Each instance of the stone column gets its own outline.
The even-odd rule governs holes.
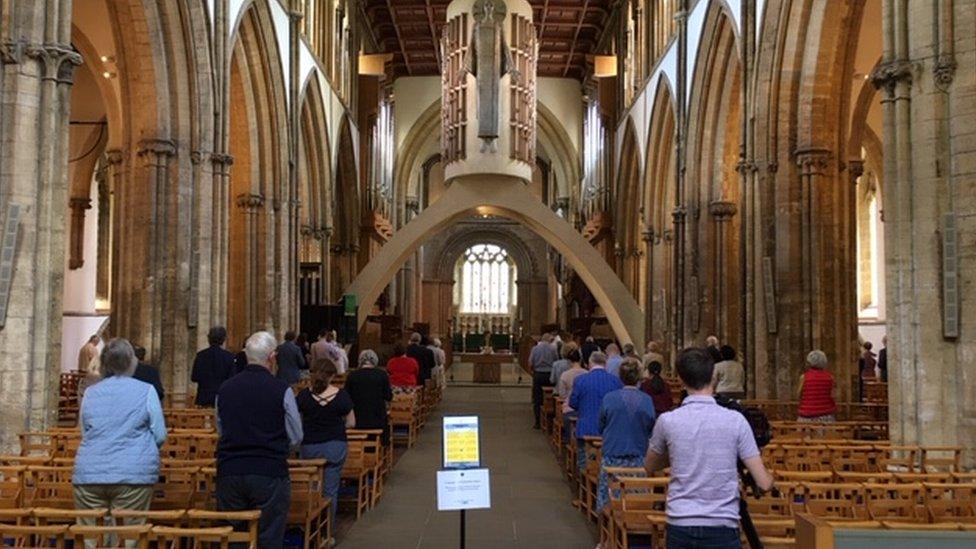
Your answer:
[[[210,296],[211,324],[226,326],[227,319],[228,279],[230,217],[230,171],[234,161],[233,156],[225,153],[213,153],[210,157],[212,164],[212,204],[213,256],[210,277],[211,292]],[[198,342],[199,347],[204,342]]]
[[[0,425],[0,452],[15,452],[18,431],[44,430],[55,419],[61,348],[61,323],[64,265],[65,209],[68,202],[67,188],[68,126],[70,92],[74,67],[81,63],[81,57],[70,44],[70,3],[65,0],[15,1],[3,3],[5,25],[0,26],[0,190],[0,216],[5,218],[9,207],[19,207],[18,235],[7,302],[8,307],[0,334]]]
[[[244,294],[241,298],[246,299],[245,316],[246,333],[250,333],[257,328],[258,323],[263,321],[265,308],[262,306],[263,298],[267,294],[258,287],[262,285],[264,279],[261,268],[263,263],[261,259],[262,251],[259,243],[260,237],[260,215],[265,206],[265,196],[257,194],[242,194],[237,197],[236,206],[246,214],[244,231],[246,236],[245,255],[247,262],[245,268],[245,287]]]
[[[656,238],[656,234],[653,228],[645,228],[642,232],[642,239],[645,249],[645,257],[644,268],[646,273],[645,282],[643,290],[645,297],[645,316],[646,320],[645,339],[650,342],[653,338],[654,318],[654,251],[653,246],[661,240]]]
[[[821,302],[821,278],[820,274],[821,258],[820,250],[821,238],[819,227],[821,211],[820,187],[827,179],[827,171],[831,163],[831,153],[828,149],[810,148],[797,151],[796,162],[800,169],[801,185],[801,231],[800,270],[802,294],[802,317],[803,327],[799,344],[801,349],[822,349]],[[850,358],[827,355],[833,361],[846,360]]]
[[[687,211],[684,206],[678,206],[672,212],[672,219],[674,227],[673,233],[675,270],[673,293],[674,297],[674,302],[672,306],[672,315],[673,345],[676,350],[683,349],[686,330],[685,317],[685,272],[686,258],[684,257],[685,245],[684,246]],[[698,307],[697,303],[691,305]]]
[[[713,256],[714,318],[714,332],[723,341],[728,341],[728,308],[730,301],[729,290],[726,282],[727,278],[726,273],[729,267],[729,261],[728,242],[730,221],[737,212],[737,207],[733,202],[720,200],[709,203],[708,210],[715,223],[715,247]]]
[[[90,198],[86,197],[72,197],[69,201],[69,207],[71,214],[70,220],[69,251],[68,267],[72,270],[81,268],[84,264],[84,234],[85,212],[92,207]]]

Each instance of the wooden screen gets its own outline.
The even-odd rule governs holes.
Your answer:
[[[535,151],[536,145],[535,133],[536,129],[536,80],[538,49],[538,43],[534,26],[531,21],[515,13],[512,17],[511,40],[512,55],[519,78],[512,78],[510,85],[511,100],[510,107],[510,157],[534,166],[536,155]]]
[[[467,121],[467,73],[464,69],[464,61],[469,47],[467,14],[462,14],[449,21],[445,27],[441,42],[443,63],[442,78],[442,137],[441,141],[442,155],[445,164],[464,159],[466,155],[465,132]]]

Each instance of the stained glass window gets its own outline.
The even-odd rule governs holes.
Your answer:
[[[456,290],[455,298],[461,313],[472,314],[508,314],[516,303],[515,283],[516,279],[516,268],[507,251],[499,246],[490,244],[480,244],[468,248],[459,259],[456,269]]]

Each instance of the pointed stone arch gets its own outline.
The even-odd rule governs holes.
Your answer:
[[[403,263],[426,240],[460,219],[475,214],[497,215],[518,221],[543,238],[565,258],[592,292],[605,311],[611,325],[619,339],[641,346],[644,340],[644,317],[637,303],[596,250],[568,223],[532,196],[520,180],[497,177],[474,177],[455,181],[442,197],[396,233],[362,271],[347,289],[347,293],[355,294],[358,298],[359,314],[358,320],[361,326],[379,295]]]
[[[332,230],[332,159],[327,120],[322,91],[316,73],[312,72],[307,80],[300,98],[300,125],[298,151],[299,253],[300,272],[299,291],[299,304],[304,305],[319,305],[327,302],[330,247],[330,238]]]
[[[684,203],[688,209],[686,263],[690,266],[686,282],[685,340],[695,341],[713,334],[741,349],[741,303],[735,296],[741,295],[740,223],[741,197],[740,181],[736,168],[741,154],[742,118],[742,70],[737,30],[733,17],[723,2],[714,2],[706,13],[697,57],[689,106],[686,150],[687,168]]]
[[[645,229],[642,235],[646,257],[646,281],[644,289],[644,309],[646,314],[648,339],[660,342],[669,341],[673,338],[673,322],[671,306],[675,292],[673,211],[677,206],[677,153],[676,149],[677,131],[675,98],[666,77],[662,75],[659,79],[651,116],[643,186],[644,224]]]
[[[340,124],[336,146],[336,154],[335,179],[333,193],[333,226],[332,267],[330,275],[331,297],[333,301],[341,297],[342,291],[353,279],[360,270],[362,249],[360,240],[361,226],[364,221],[362,206],[360,181],[356,165],[354,140],[349,116],[343,116]]]
[[[641,153],[637,138],[637,132],[632,118],[628,117],[626,129],[624,133],[619,167],[617,172],[615,200],[616,207],[613,215],[615,267],[616,272],[635,298],[639,298],[641,285],[640,252],[639,245],[642,226],[642,200],[643,190],[640,157]]]

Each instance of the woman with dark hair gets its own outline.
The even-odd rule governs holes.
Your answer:
[[[654,404],[655,410],[657,417],[673,408],[673,401],[670,388],[661,375],[662,369],[661,363],[657,361],[651,361],[648,367],[649,375],[641,384],[640,389],[645,393],[650,396]]]
[[[405,347],[399,343],[395,343],[393,350],[393,357],[387,363],[387,371],[390,380],[390,384],[395,387],[414,387],[418,385],[419,368],[419,364],[414,358],[407,356]]]
[[[346,391],[330,384],[337,372],[336,365],[327,358],[319,358],[310,366],[310,375],[311,387],[301,390],[296,399],[298,408],[301,415],[304,436],[300,451],[302,459],[318,459],[325,458],[326,462],[323,491],[325,497],[331,499],[330,512],[334,525],[342,469],[347,455],[346,429],[354,427],[356,422],[353,401]]]
[[[744,369],[741,363],[736,360],[737,354],[735,350],[729,345],[724,345],[720,348],[721,360],[715,363],[714,369],[714,373],[716,385],[715,394],[733,399],[741,399],[745,397],[744,378]]]

